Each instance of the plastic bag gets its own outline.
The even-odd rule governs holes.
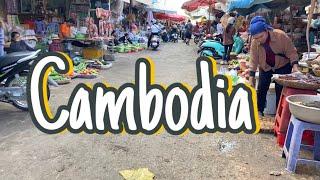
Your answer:
[[[153,179],[155,175],[151,172],[150,172],[148,168],[142,168],[138,169],[128,170],[119,171],[120,175],[122,175],[125,180],[153,180]]]
[[[237,36],[235,36],[234,39],[233,52],[237,53],[235,54],[239,54],[241,53],[244,46],[244,42],[241,37]]]

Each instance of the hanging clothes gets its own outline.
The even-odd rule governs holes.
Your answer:
[[[101,19],[100,21],[99,19],[99,34],[100,36],[104,36],[108,34],[108,24],[106,20]]]
[[[5,3],[7,14],[18,14],[19,11],[18,0],[5,0]]]
[[[49,23],[47,27],[47,32],[51,34],[59,34],[59,24],[57,23]]]
[[[89,17],[85,20],[88,30],[87,28],[87,32],[88,32],[90,38],[97,37],[98,37],[99,34],[97,25],[95,24],[93,18]]]
[[[36,34],[43,36],[45,34],[46,30],[46,26],[44,21],[42,20],[36,20],[35,23],[35,30]]]
[[[105,18],[105,19],[109,18],[110,14],[111,15],[110,11],[106,10],[102,8],[97,8],[96,11],[97,18],[101,19],[99,18]]]

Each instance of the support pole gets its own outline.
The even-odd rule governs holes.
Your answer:
[[[294,32],[293,25],[293,19],[292,6],[290,6],[290,35],[293,40],[293,30]]]
[[[308,47],[308,59],[309,57],[309,56],[311,49],[309,40],[310,32],[311,21],[313,16],[314,11],[316,3],[316,0],[311,0],[311,7],[309,9],[308,19],[307,30],[306,38]]]
[[[129,14],[132,14],[132,12],[133,0],[130,0],[129,10]]]

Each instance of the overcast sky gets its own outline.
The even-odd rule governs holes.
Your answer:
[[[183,12],[183,10],[181,8],[182,4],[187,1],[189,0],[161,0],[159,1],[164,3],[166,8],[169,10],[173,10],[178,12],[178,14],[184,13]]]

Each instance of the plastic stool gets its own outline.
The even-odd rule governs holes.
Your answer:
[[[274,132],[277,137],[277,143],[281,146],[283,146],[287,132],[288,126],[290,121],[291,113],[289,109],[289,105],[287,101],[286,100],[287,97],[293,95],[300,94],[317,95],[316,91],[310,90],[296,89],[294,88],[284,87],[280,98],[276,115],[275,119]],[[313,144],[313,133],[311,132],[305,132],[303,138],[304,141],[308,142],[308,144]]]
[[[293,116],[292,115],[291,120],[291,121],[289,125],[289,129],[288,129],[284,147],[283,148],[283,152],[285,156],[287,159],[287,167],[286,169],[291,172],[295,172],[297,163],[308,164],[317,165],[315,166],[320,166],[320,124],[315,124],[302,121],[297,119]],[[314,146],[306,145],[304,145],[300,142],[302,142],[302,138],[303,132],[306,130],[311,130],[315,132]],[[314,160],[303,159],[299,159],[299,155],[300,147],[301,147],[308,150],[313,150]]]

